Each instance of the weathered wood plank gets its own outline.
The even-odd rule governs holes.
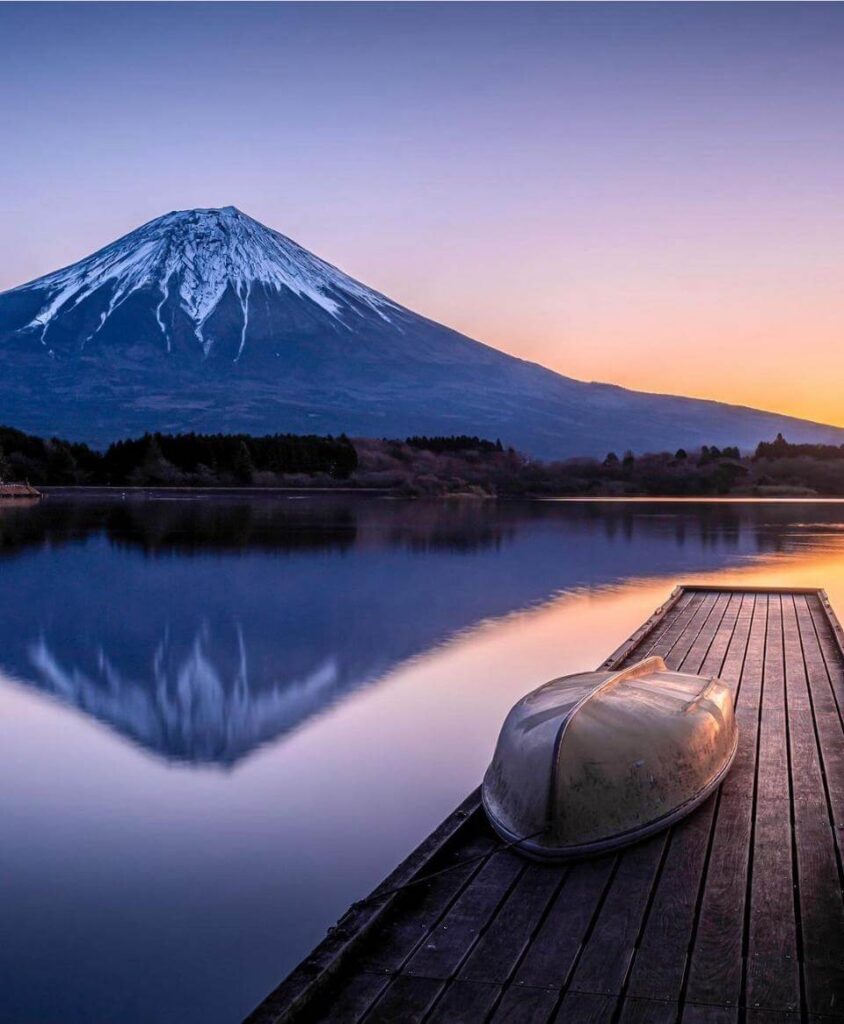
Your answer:
[[[842,896],[842,881],[829,800],[816,728],[815,697],[821,703],[828,680],[814,644],[814,632],[803,641],[795,598],[784,598],[783,616],[786,645],[786,686],[788,709],[790,758],[794,799],[794,825],[798,880],[798,897],[804,989],[808,1011],[818,1013],[844,1012],[844,900]],[[805,626],[808,606],[801,616]],[[838,735],[839,746],[844,740],[844,736]]]
[[[360,951],[359,968],[364,970],[397,971],[424,940],[457,896],[482,867],[481,858],[495,850],[498,844],[489,829],[485,830],[469,839],[465,845],[448,863],[453,864],[466,861],[465,866],[453,868],[425,882],[410,887],[385,917],[384,922]]]
[[[603,662],[600,669],[614,669],[627,660],[635,653],[637,658],[645,657],[655,642],[670,628],[676,617],[690,614],[686,607],[699,603],[703,596],[689,594],[683,587],[677,587],[671,594],[668,600],[656,609],[654,613]]]
[[[721,678],[731,687],[736,703],[741,684],[749,643],[750,633],[756,602],[756,596],[752,594],[743,594],[732,638],[721,669]]]
[[[786,733],[782,599],[778,595],[770,597],[763,683],[751,873],[751,886],[746,983],[746,1000],[749,1007],[777,1010],[799,1010],[801,996],[797,952],[797,933],[794,902],[794,869],[792,858],[791,802]]]
[[[690,594],[684,592],[661,623],[651,629],[647,637],[639,648],[628,651],[624,660],[630,660],[634,655],[636,658],[648,656],[655,652],[654,647],[658,644],[669,650],[671,645],[681,633],[704,599],[704,594]]]
[[[478,1024],[486,1019],[495,1005],[501,990],[499,986],[473,981],[456,980],[449,984],[429,1015],[426,1020],[426,1024]]]
[[[681,996],[687,958],[717,798],[714,794],[698,811],[673,828],[668,852],[633,965],[627,995],[676,1002]],[[753,599],[736,593],[730,597],[729,605],[715,637],[699,670],[704,675],[717,674],[736,690],[749,635]]]
[[[511,985],[504,993],[491,1019],[491,1024],[547,1024],[552,1018],[560,997],[556,990],[535,988],[519,985]]]
[[[443,987],[443,982],[435,979],[397,975],[363,1019],[366,1024],[415,1024],[422,1021],[430,1010]]]
[[[764,662],[768,612],[768,596],[760,595],[754,598],[747,649],[740,672],[736,703],[740,734],[739,748],[732,769],[722,786],[696,931],[691,948],[685,999],[692,1003],[738,1006],[742,992],[744,928],[750,841],[752,829],[759,709]]]
[[[840,633],[837,639],[835,627],[818,599],[809,600],[810,609],[820,643],[826,659],[832,689],[839,712],[844,712],[844,662],[841,655],[841,649],[839,645]]]
[[[746,1024],[798,1024],[801,1020],[801,1014],[796,1011],[774,1011],[749,1008],[746,1017]],[[808,1018],[809,1024],[829,1024],[829,1019],[816,1019]]]
[[[681,1024],[737,1024],[739,1017],[738,1006],[728,1007],[705,1004],[686,1003],[683,1008],[682,1015],[680,1019]]]
[[[356,1024],[374,1004],[390,983],[390,977],[384,974],[354,973],[343,978],[335,988],[325,994],[313,1010],[314,1019],[330,1024]]]
[[[703,630],[716,612],[716,606],[719,600],[719,594],[710,594],[705,596],[696,612],[689,621],[686,627],[671,647],[666,649],[663,657],[668,667],[675,670],[680,668]],[[653,653],[663,653],[658,650]]]
[[[807,961],[803,963],[804,981],[806,988],[806,997],[809,1010],[814,1011],[820,1009],[822,1013],[810,1012],[810,1016],[829,1021],[844,1021],[844,966],[840,954],[837,963],[831,959]],[[814,913],[821,914],[821,910],[815,910]]]
[[[682,661],[677,662],[678,667],[682,666],[683,671],[694,673],[700,672],[718,635],[723,631],[727,632],[726,641],[728,642],[732,632],[731,624],[724,628],[724,621],[731,603],[737,603],[735,596],[727,594],[719,594],[709,616]]]
[[[647,656],[658,655],[664,658],[672,651],[683,637],[688,635],[689,643],[696,635],[714,604],[715,599],[714,595],[699,594],[694,596],[690,602],[678,611],[673,610],[662,625],[661,630],[654,630],[652,634],[635,649],[628,654],[620,664],[638,660]]]
[[[804,603],[796,602],[798,618],[812,689],[815,720],[823,758],[828,796],[830,805],[833,833],[836,841],[839,866],[844,860],[844,719],[834,696],[833,679],[838,678],[844,679],[844,659],[833,637],[820,602],[817,598],[810,598]],[[822,640],[818,628],[819,622],[826,622],[827,636]]]
[[[612,1020],[617,1001],[616,997],[570,991],[566,994],[555,1018],[555,1024],[605,1024]]]
[[[565,869],[541,864],[529,864],[486,931],[475,946],[459,973],[460,979],[480,981],[502,985],[508,980],[526,949],[565,877]]]
[[[727,679],[727,675],[730,670],[727,660],[728,652],[733,651],[733,662],[737,656],[739,669],[743,659],[750,618],[748,613],[742,620],[741,613],[746,601],[745,595],[731,594],[726,609],[716,634],[698,670],[703,675],[716,675],[724,681],[730,683],[734,693],[738,683],[739,676],[737,670],[733,678]],[[743,623],[745,627],[743,635],[739,628]]]
[[[569,987],[574,991],[615,995],[620,995],[625,980],[650,894],[666,842],[666,833],[660,833],[625,850],[619,857],[619,864],[593,929],[586,942]]]
[[[573,864],[544,921],[526,953],[516,973],[516,985],[560,989],[565,985],[580,952],[582,942],[600,905],[616,865],[616,860],[612,855]]]
[[[672,828],[669,848],[640,944],[636,951],[627,992],[627,996],[677,1001],[681,994],[688,948],[716,799],[714,793],[699,810]]]
[[[486,926],[492,919],[511,888],[525,869],[526,861],[510,851],[501,851],[493,855],[466,887],[440,922],[429,934],[407,963],[405,972],[411,975],[447,979],[454,975]]]
[[[618,1024],[676,1024],[679,1008],[677,1002],[662,1002],[640,998],[632,998],[628,997],[623,1002]]]

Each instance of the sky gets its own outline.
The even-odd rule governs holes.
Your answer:
[[[74,261],[170,209],[234,205],[396,300],[479,340],[577,378],[612,382],[639,389],[715,398],[844,425],[844,4],[415,4],[98,4],[4,3],[0,9],[0,289],[9,288]]]

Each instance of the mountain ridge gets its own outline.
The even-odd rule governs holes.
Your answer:
[[[406,308],[233,207],[170,212],[147,223],[75,263],[0,294],[0,420],[36,434],[61,434],[99,446],[143,430],[272,433],[276,432],[335,433],[374,437],[463,433],[500,437],[508,444],[544,458],[602,454],[611,449],[651,450],[704,444],[736,444],[745,449],[782,431],[793,441],[844,442],[844,429],[712,400],[633,391],[614,384],[579,381],[483,344]]]

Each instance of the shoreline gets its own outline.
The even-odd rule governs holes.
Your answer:
[[[797,496],[735,495],[626,495],[595,495],[591,496],[573,495],[481,495],[459,492],[414,496],[401,494],[390,488],[344,487],[281,487],[217,486],[213,487],[74,485],[40,485],[41,496],[103,495],[112,496],[119,494],[137,496],[163,494],[196,497],[204,495],[209,497],[240,495],[251,497],[278,495],[322,496],[335,494],[385,497],[396,500],[427,501],[518,502],[522,501],[560,503],[623,503],[720,504],[730,503],[783,504],[844,504],[844,497],[816,495]]]
[[[146,485],[96,485],[46,484],[40,486],[42,493],[129,493],[136,494],[165,492],[172,493],[205,494],[244,494],[255,495],[277,493],[320,493],[324,494],[339,493],[382,494],[387,495],[395,493],[389,488],[343,487],[270,487],[238,486],[220,486],[198,487],[178,485],[171,486],[163,485],[150,486]]]

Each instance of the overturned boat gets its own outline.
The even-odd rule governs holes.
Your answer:
[[[632,843],[670,825],[694,809],[722,782],[735,757],[738,735],[730,689],[720,679],[669,671],[661,657],[651,657],[622,670],[580,673],[553,680],[525,696],[513,708],[506,719],[482,787],[483,805],[496,833],[530,857],[545,860],[560,860],[605,852]]]

